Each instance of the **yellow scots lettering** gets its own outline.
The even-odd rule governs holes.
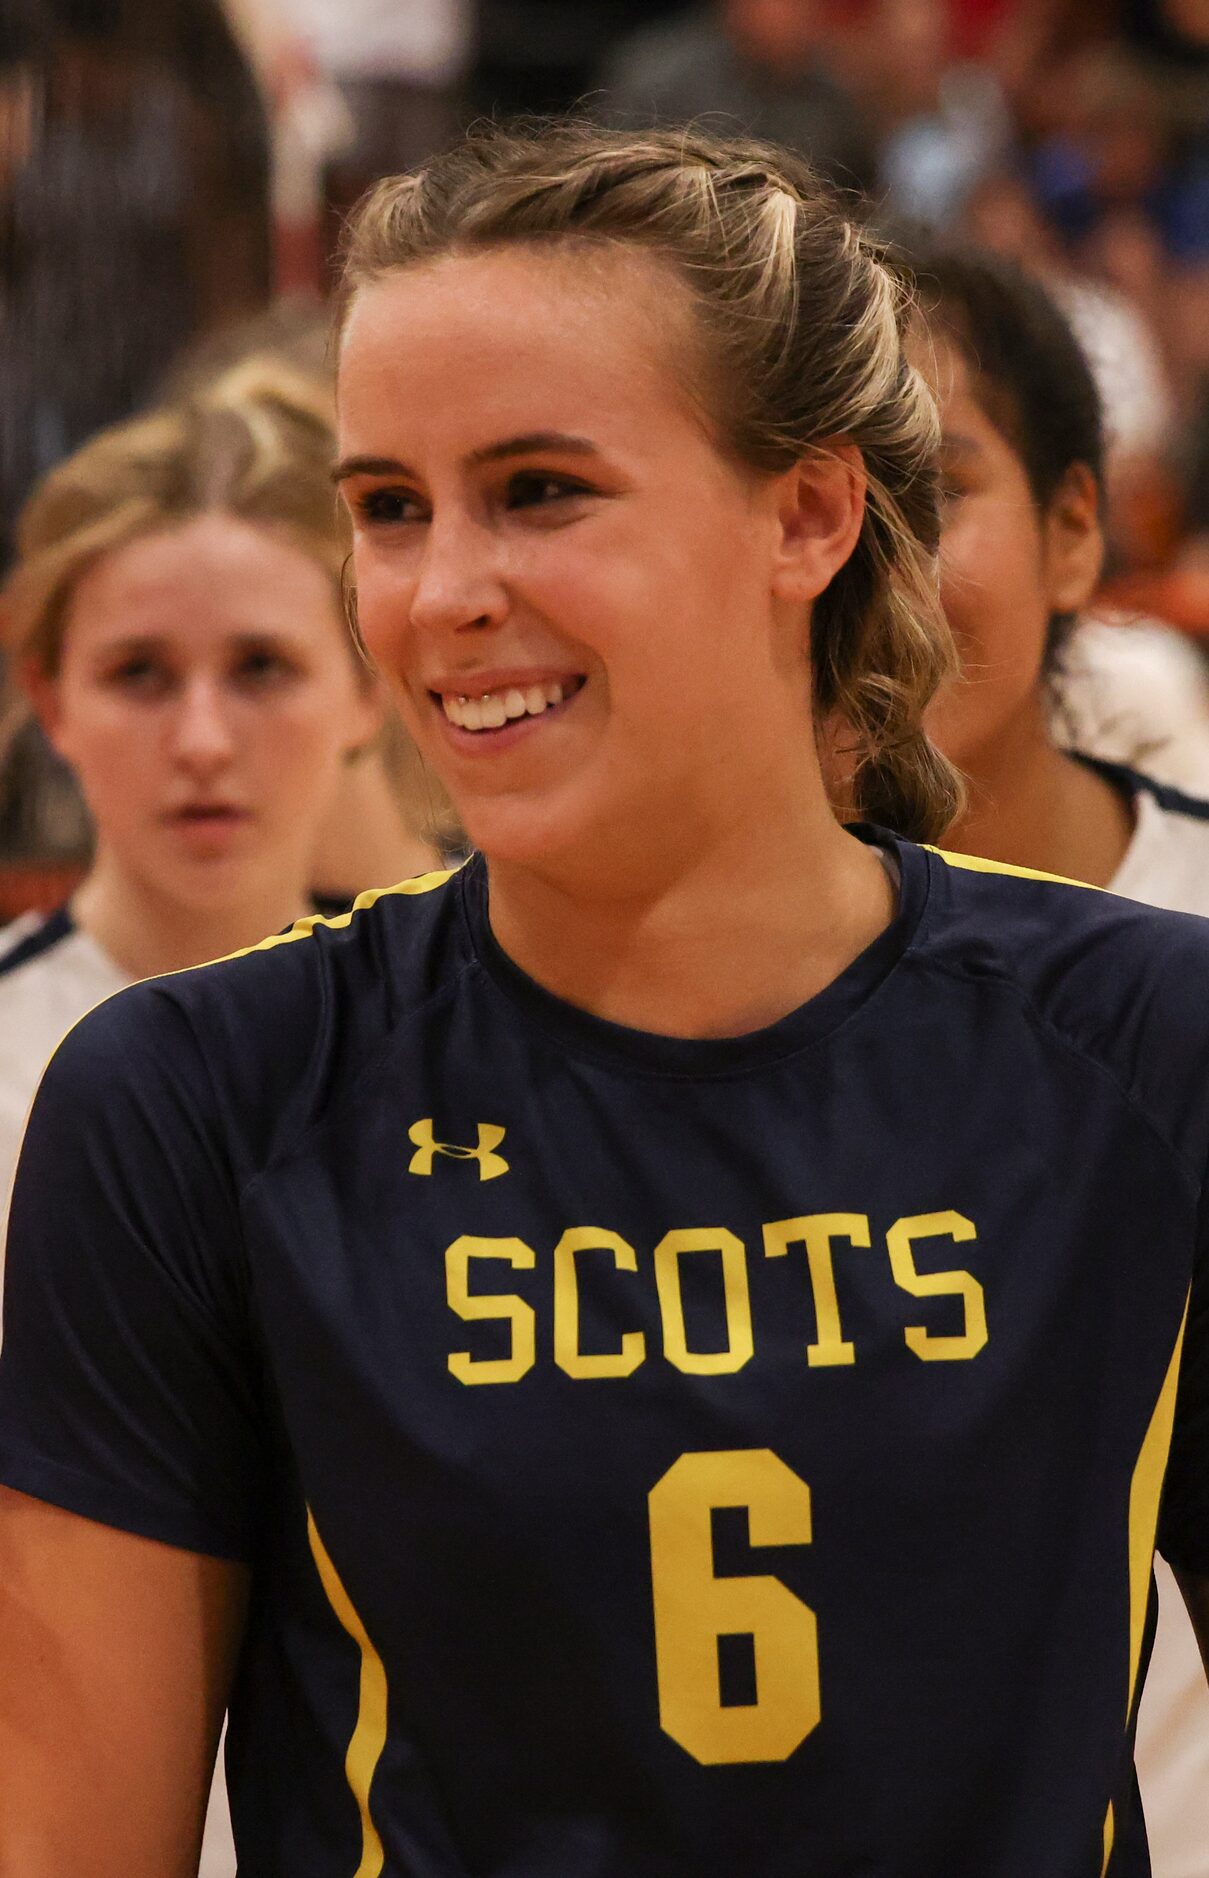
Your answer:
[[[871,1243],[868,1217],[853,1213],[814,1214],[763,1225],[765,1255],[770,1257],[783,1256],[791,1243],[805,1244],[816,1319],[816,1341],[807,1346],[807,1362],[810,1367],[847,1366],[856,1362],[855,1346],[843,1338],[835,1282],[832,1241],[840,1237],[856,1247],[868,1249]]]
[[[647,1349],[642,1331],[624,1333],[619,1351],[587,1355],[580,1349],[579,1292],[576,1259],[581,1251],[600,1250],[611,1253],[616,1270],[637,1272],[637,1258],[633,1247],[619,1235],[607,1229],[580,1227],[566,1230],[554,1250],[554,1351],[556,1364],[572,1378],[628,1377],[643,1361]]]
[[[665,1234],[654,1251],[656,1284],[663,1326],[664,1353],[667,1360],[684,1373],[702,1375],[733,1373],[742,1368],[755,1353],[745,1248],[735,1234],[724,1228],[677,1229]],[[721,1257],[727,1338],[725,1349],[703,1353],[688,1350],[681,1281],[681,1258],[700,1253],[713,1253]]]
[[[908,1348],[922,1361],[969,1360],[979,1353],[988,1340],[984,1287],[967,1270],[921,1273],[916,1269],[913,1246],[916,1240],[934,1237],[948,1237],[961,1244],[977,1239],[974,1223],[957,1212],[950,1210],[898,1219],[888,1231],[887,1242],[894,1283],[915,1298],[951,1296],[962,1298],[964,1307],[964,1331],[959,1335],[936,1335],[923,1326],[908,1326],[903,1333]]]
[[[515,1294],[471,1295],[469,1288],[469,1268],[471,1259],[503,1260],[515,1269],[532,1269],[536,1263],[534,1251],[518,1238],[491,1239],[462,1235],[446,1250],[447,1297],[450,1308],[464,1321],[499,1320],[512,1324],[509,1356],[496,1359],[477,1358],[465,1350],[449,1354],[448,1370],[466,1385],[516,1382],[533,1367],[536,1353],[535,1312],[530,1304]]]
[[[734,1233],[720,1226],[669,1230],[655,1247],[652,1259],[665,1361],[686,1374],[704,1376],[733,1375],[753,1359],[755,1347],[747,1248]],[[937,1237],[964,1244],[978,1239],[974,1223],[954,1210],[900,1217],[885,1235],[893,1285],[914,1299],[947,1298],[961,1301],[962,1327],[944,1335],[923,1324],[907,1324],[901,1332],[906,1346],[920,1362],[967,1361],[977,1356],[989,1340],[983,1284],[968,1270],[919,1271],[915,1256],[916,1243]],[[448,1307],[463,1321],[497,1321],[510,1325],[508,1354],[486,1358],[461,1349],[448,1356],[449,1371],[463,1384],[516,1383],[533,1368],[536,1358],[536,1306],[521,1295],[473,1289],[472,1260],[499,1260],[519,1271],[535,1271],[537,1254],[520,1238],[461,1236],[445,1253]],[[573,1379],[625,1379],[646,1361],[653,1345],[642,1328],[624,1331],[616,1349],[588,1353],[581,1347],[581,1255],[594,1252],[611,1261],[614,1272],[649,1275],[634,1246],[611,1228],[579,1226],[564,1230],[554,1249],[551,1264],[553,1361]],[[795,1244],[804,1246],[815,1315],[815,1337],[804,1350],[810,1368],[850,1367],[858,1362],[857,1345],[844,1336],[835,1271],[835,1241],[867,1252],[873,1243],[868,1215],[836,1212],[794,1216],[762,1226],[765,1257],[783,1257]],[[683,1288],[684,1260],[707,1254],[719,1261],[724,1347],[690,1349]]]

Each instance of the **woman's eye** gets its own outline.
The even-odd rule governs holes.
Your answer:
[[[536,472],[520,472],[509,479],[507,490],[507,507],[512,508],[537,507],[585,496],[591,493],[586,485],[567,478]]]
[[[267,650],[248,653],[241,658],[235,670],[236,679],[250,688],[261,688],[292,676],[296,668],[283,654]]]
[[[127,659],[113,669],[110,674],[110,682],[122,690],[144,695],[157,695],[168,690],[172,682],[172,675],[169,669],[159,661],[151,657],[141,655]]]
[[[389,525],[419,520],[422,513],[421,507],[414,496],[405,491],[383,488],[369,490],[358,499],[356,506],[359,518],[366,524]]]

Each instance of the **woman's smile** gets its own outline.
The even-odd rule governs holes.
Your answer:
[[[555,714],[561,715],[587,681],[582,674],[553,678],[523,674],[509,679],[467,680],[456,690],[437,688],[428,693],[441,712],[447,725],[461,734],[454,741],[460,745],[467,736],[497,750],[514,740],[500,737],[507,731],[522,733],[535,728],[537,719],[547,724]]]

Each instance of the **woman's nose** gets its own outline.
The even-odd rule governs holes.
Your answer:
[[[464,521],[434,521],[430,523],[410,602],[411,624],[420,631],[447,633],[500,623],[507,611],[507,596],[499,559],[499,550],[489,530]]]
[[[233,730],[220,687],[211,680],[203,679],[186,684],[181,696],[173,727],[173,746],[177,758],[190,767],[206,770],[221,766],[231,759],[235,748]]]

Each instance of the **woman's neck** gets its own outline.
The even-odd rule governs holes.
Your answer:
[[[492,931],[507,954],[534,980],[572,1004],[625,1026],[669,1036],[698,1037],[741,1035],[773,1023],[824,989],[883,931],[895,913],[895,892],[878,855],[841,829],[820,795],[819,811],[774,828],[771,819],[746,827],[694,859],[678,856],[661,867],[651,849],[626,866],[600,866],[571,882],[499,861],[489,862]]]
[[[364,888],[389,885],[440,867],[441,859],[434,847],[408,828],[396,790],[377,751],[345,769],[313,855],[313,882],[326,897],[351,899]]]
[[[101,850],[71,904],[75,923],[94,940],[115,964],[136,980],[202,964],[254,943],[286,926],[311,909],[305,892],[296,882],[258,882],[252,893],[202,909],[180,903],[123,868],[117,858]]]
[[[1123,860],[1133,834],[1134,818],[1128,802],[1102,777],[1052,744],[1040,703],[965,765],[968,789],[966,810],[944,837],[944,847],[1105,887],[1111,882]]]

